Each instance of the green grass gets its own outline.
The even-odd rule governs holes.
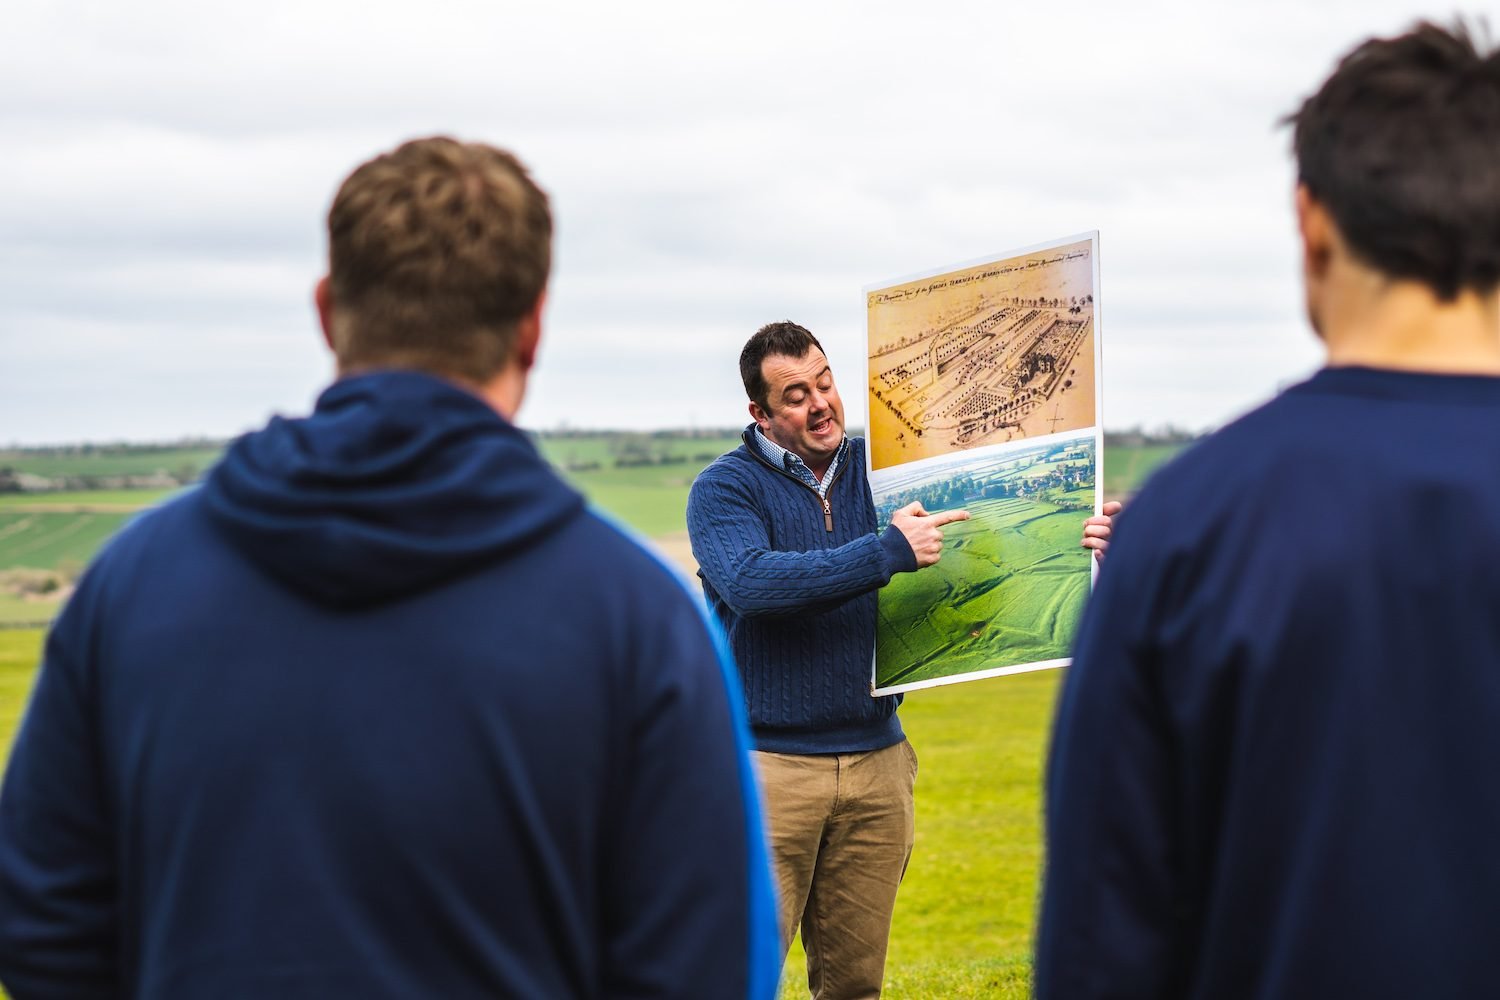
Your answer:
[[[103,543],[133,515],[128,513],[20,512],[0,508],[0,569],[27,567],[46,569],[77,569],[87,564]]]
[[[898,575],[880,593],[878,683],[883,687],[941,678],[963,673],[1066,657],[1089,586],[1089,554],[1078,546],[1083,514],[1038,499],[1002,498],[966,503],[972,519],[947,526],[944,556],[936,566],[919,573]]]
[[[603,468],[613,468],[616,459],[632,455],[667,456],[681,458],[695,471],[719,455],[737,446],[740,440],[737,434],[716,434],[702,438],[673,435],[615,433],[572,436],[543,435],[537,439],[540,449],[548,460],[563,468],[596,462]]]
[[[739,437],[719,436],[708,438],[662,438],[635,434],[627,439],[597,436],[570,438],[545,437],[539,442],[544,455],[561,469],[567,479],[596,505],[647,537],[684,532],[687,494],[693,479],[713,459],[738,445]],[[678,457],[684,461],[662,464],[617,467],[613,463],[629,447],[644,449],[651,454]],[[577,469],[576,465],[598,462],[599,469]]]
[[[19,721],[35,678],[45,632],[41,629],[0,630],[0,764],[7,760]]]
[[[25,599],[5,593],[0,593],[0,626],[22,623],[39,625],[49,621],[56,616],[61,606],[61,600]]]
[[[36,493],[14,493],[0,494],[0,512],[11,510],[74,508],[89,509],[102,507],[138,510],[154,505],[177,491],[173,489],[123,489],[119,490],[82,490]]]
[[[609,513],[645,536],[653,537],[686,531],[685,511],[688,493],[692,480],[702,468],[697,464],[609,468],[594,471],[566,473],[566,478],[590,499],[591,503]]]
[[[1042,856],[1040,795],[1045,745],[1061,671],[1044,671],[913,692],[900,710],[904,726],[921,760],[917,790],[917,840],[893,919],[885,996],[890,998],[1029,997],[1030,954]],[[807,996],[804,959],[795,944],[783,983],[782,1000]]]
[[[190,467],[200,474],[216,462],[223,450],[219,448],[174,448],[152,449],[142,445],[130,448],[97,450],[81,453],[0,450],[0,468],[9,468],[19,472],[48,477],[150,475],[160,472],[174,474]]]
[[[1106,449],[1104,453],[1104,495],[1106,499],[1124,499],[1139,490],[1151,473],[1182,450],[1183,445],[1147,445],[1136,447],[1115,447]]]
[[[599,462],[599,469],[565,472],[566,477],[597,505],[648,537],[685,532],[685,506],[689,484],[711,456],[736,446],[738,438],[643,438],[653,453],[688,456],[687,462],[621,468],[611,465],[623,446],[600,434],[587,437],[541,439],[542,451],[557,464]],[[48,569],[76,569],[89,561],[105,539],[125,521],[124,509],[143,509],[174,493],[170,490],[101,490],[35,494],[0,494],[0,569],[21,566]],[[1177,451],[1176,446],[1149,446],[1141,448],[1112,448],[1106,454],[1106,497],[1129,496],[1146,474]],[[24,531],[4,532],[22,512],[36,519]],[[1092,498],[1076,492],[1067,498],[1085,505]],[[87,512],[61,510],[57,508],[84,508]]]

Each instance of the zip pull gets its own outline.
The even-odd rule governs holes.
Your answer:
[[[834,530],[832,513],[830,502],[826,496],[821,498],[822,502],[825,521],[825,532],[831,532]]]

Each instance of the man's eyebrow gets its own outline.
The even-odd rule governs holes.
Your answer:
[[[794,389],[800,388],[805,390],[811,382],[807,380],[790,383],[782,387],[782,394],[784,395]],[[813,382],[820,381],[824,375],[831,373],[831,365],[825,365],[823,369],[816,373],[810,381]]]

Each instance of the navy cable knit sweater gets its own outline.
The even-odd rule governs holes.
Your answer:
[[[871,669],[876,618],[876,591],[896,573],[917,570],[916,558],[904,536],[893,526],[880,535],[865,469],[864,440],[854,438],[843,466],[828,493],[828,515],[815,491],[787,472],[774,468],[749,446],[748,442],[712,463],[693,483],[687,511],[692,547],[708,603],[728,635],[741,673],[751,728],[758,749],[783,753],[816,754],[867,751],[893,745],[904,738],[896,711],[901,696],[871,698]]]

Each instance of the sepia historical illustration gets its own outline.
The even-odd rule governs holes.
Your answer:
[[[1084,518],[1099,509],[1097,234],[1087,234],[980,263],[867,289],[870,417],[867,456],[871,487],[881,521],[913,501],[928,511],[965,508],[971,519],[948,526],[942,560],[919,573],[899,575],[880,591],[872,691],[878,695],[1065,664],[1092,580],[1092,558],[1078,543]]]
[[[1095,425],[1095,317],[1096,239],[1091,236],[964,268],[867,290],[869,436],[873,469],[1024,438],[1073,430]]]

